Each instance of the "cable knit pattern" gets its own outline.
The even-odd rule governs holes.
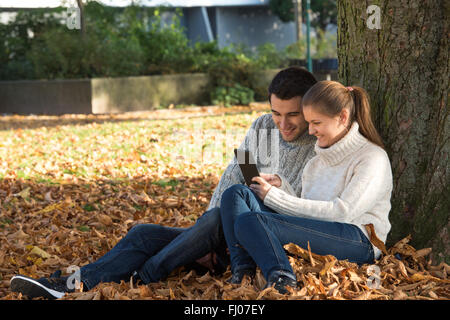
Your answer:
[[[377,237],[384,242],[391,227],[388,217],[391,208],[390,199],[393,186],[391,166],[388,156],[384,150],[369,141],[359,133],[359,124],[354,122],[348,133],[340,140],[328,148],[320,148],[316,143],[315,148],[316,156],[311,159],[305,167],[302,176],[302,186],[301,197],[289,190],[289,179],[282,179],[282,188],[271,187],[264,200],[265,204],[276,211],[288,215],[306,217],[323,220],[354,224],[360,228],[367,237],[368,233],[363,225],[373,223]],[[381,253],[379,249],[374,246],[375,258],[379,257]]]
[[[266,114],[256,119],[247,133],[239,149],[243,149],[250,150],[254,156],[259,171],[265,173],[275,173],[282,177],[283,180],[287,182],[282,189],[292,193],[301,194],[302,185],[301,174],[307,162],[315,155],[314,150],[315,137],[310,135],[306,132],[295,140],[291,142],[287,142],[283,140],[280,133],[272,119],[271,114]],[[229,187],[235,184],[245,184],[243,176],[234,156],[232,160],[225,170],[212,196],[208,209],[219,207],[222,194]]]

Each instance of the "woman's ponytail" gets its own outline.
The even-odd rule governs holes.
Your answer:
[[[370,141],[375,144],[383,148],[385,148],[381,138],[376,129],[372,120],[368,94],[364,89],[360,87],[354,86],[350,93],[352,94],[354,103],[354,120],[356,120],[359,126],[360,133]]]

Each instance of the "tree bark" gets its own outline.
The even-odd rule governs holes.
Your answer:
[[[374,2],[364,1],[338,1],[338,41],[339,81],[346,85],[358,85],[366,89],[370,96],[374,119],[385,144],[392,164],[394,183],[392,198],[392,208],[389,216],[392,226],[387,243],[388,247],[408,234],[412,234],[412,245],[418,248],[433,246],[433,262],[446,260],[450,264],[449,218],[450,206],[449,162],[448,158],[450,146],[449,139],[448,99],[449,91],[449,2],[445,0],[379,0]],[[365,22],[373,15],[367,13],[367,7],[376,3],[380,9],[380,29],[370,29]]]

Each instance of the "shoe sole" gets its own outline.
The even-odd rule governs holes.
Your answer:
[[[12,291],[21,293],[26,296],[30,298],[43,297],[49,299],[57,299],[62,298],[65,294],[65,292],[56,291],[46,287],[40,283],[33,279],[23,276],[13,276],[10,281],[10,287]]]

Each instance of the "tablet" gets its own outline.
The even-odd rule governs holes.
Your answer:
[[[248,185],[257,183],[258,182],[252,181],[252,177],[259,176],[259,172],[257,168],[256,163],[251,153],[247,150],[234,149],[235,156],[245,180],[246,184]]]

